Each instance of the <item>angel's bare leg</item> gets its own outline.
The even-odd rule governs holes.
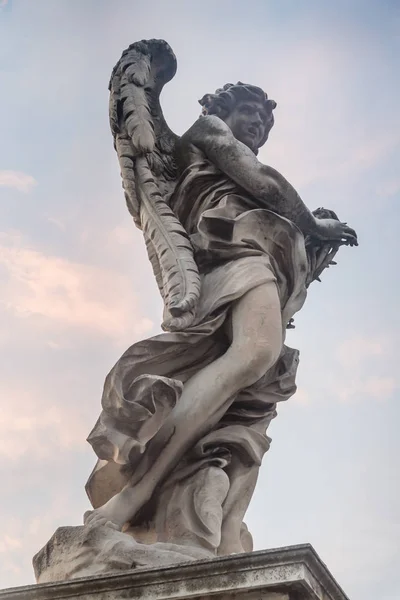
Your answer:
[[[282,332],[281,309],[276,284],[269,282],[249,291],[232,307],[232,344],[224,355],[200,371],[185,383],[181,398],[159,431],[149,443],[139,465],[134,474],[131,481],[122,491],[112,498],[103,506],[92,512],[88,519],[99,518],[106,518],[122,527],[124,523],[132,519],[137,512],[151,497],[155,489],[177,464],[187,450],[217,424],[233,400],[238,391],[255,383],[278,359],[282,346]]]

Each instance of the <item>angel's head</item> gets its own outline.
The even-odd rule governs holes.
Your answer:
[[[269,99],[266,93],[258,87],[239,82],[235,84],[226,84],[223,88],[216,90],[215,94],[206,94],[199,102],[203,108],[202,115],[215,115],[222,119],[230,128],[234,136],[257,154],[258,150],[266,141],[274,123],[273,110],[276,106],[276,102]]]

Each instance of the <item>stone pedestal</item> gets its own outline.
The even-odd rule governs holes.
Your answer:
[[[175,599],[252,600],[349,600],[314,550],[311,545],[298,545],[195,562],[169,567],[123,571],[107,575],[77,579],[59,583],[50,583],[16,588],[0,591],[0,600],[55,600],[67,598],[73,600],[171,600]]]

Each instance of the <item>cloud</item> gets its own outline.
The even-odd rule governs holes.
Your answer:
[[[31,176],[22,172],[17,171],[5,170],[0,170],[0,187],[6,187],[11,188],[24,193],[28,193],[37,185],[37,181]]]
[[[400,384],[397,376],[396,355],[395,348],[398,342],[394,334],[383,331],[379,334],[367,336],[360,333],[356,333],[341,341],[336,348],[331,348],[328,340],[320,342],[321,353],[317,355],[312,351],[316,341],[311,341],[312,348],[306,348],[310,341],[305,339],[300,346],[307,355],[301,363],[298,378],[299,389],[294,398],[294,402],[303,407],[319,405],[324,399],[330,402],[347,402],[355,404],[362,401],[366,398],[380,402],[389,401]]]
[[[366,396],[381,402],[389,399],[398,387],[398,383],[394,377],[388,376],[375,375],[368,377],[359,377],[353,380],[348,383],[344,382],[344,384],[338,392],[340,400],[346,402],[357,400],[363,401]]]
[[[145,316],[133,291],[134,281],[129,274],[125,275],[110,268],[80,263],[45,253],[27,243],[22,233],[0,233],[0,344],[6,348],[0,371],[0,397],[3,403],[0,418],[0,457],[15,464],[25,457],[48,461],[63,453],[81,451],[86,444],[85,440],[89,431],[100,408],[98,387],[116,354],[110,343],[119,349],[131,344],[139,337],[145,337],[153,326],[152,321]]]
[[[368,397],[378,401],[383,401],[389,399],[397,388],[399,383],[394,374],[392,360],[393,354],[392,350],[394,341],[391,337],[383,335],[372,337],[356,335],[340,343],[336,353],[336,358],[341,368],[336,378],[340,382],[337,393],[340,400],[344,402],[361,400]],[[371,375],[371,363],[373,371]]]
[[[400,144],[400,134],[396,131],[392,132],[384,132],[374,137],[366,138],[363,144],[356,148],[351,160],[349,161],[349,165],[353,166],[358,165],[364,168],[368,168],[380,161]]]
[[[122,225],[118,225],[111,230],[108,237],[109,244],[114,244],[116,243],[121,245],[125,245],[132,244],[132,226],[130,223],[131,227],[127,227]]]
[[[271,147],[260,152],[261,157],[269,151],[269,157],[285,172],[295,185],[301,187],[322,180],[342,180],[368,170],[378,165],[393,152],[400,143],[400,136],[397,132],[356,135],[350,139],[346,139],[346,151],[343,153],[343,130],[338,127],[338,132],[330,135],[329,144],[321,138],[319,119],[315,115],[312,120],[302,124],[302,128],[293,126],[290,132],[286,125],[279,134],[271,139]],[[389,189],[383,188],[384,195],[391,195],[397,192],[400,184],[396,181]],[[264,162],[271,162],[270,158],[265,158]],[[303,149],[304,143],[307,147],[307,153]]]
[[[336,352],[336,357],[341,365],[347,368],[353,368],[358,366],[368,358],[383,355],[386,350],[387,341],[382,338],[376,338],[361,336],[355,336],[341,342]]]
[[[309,395],[305,389],[303,388],[298,388],[295,394],[294,399],[295,400],[297,404],[307,407],[311,404],[311,400]]]
[[[271,4],[264,15],[259,2],[254,2],[253,10],[235,10],[223,15],[227,26],[223,33],[206,11],[201,17],[210,34],[205,54],[188,51],[201,43],[201,26],[195,40],[187,25],[193,17],[191,8],[173,11],[158,2],[157,8],[165,13],[154,35],[154,23],[143,6],[137,38],[163,34],[179,57],[179,73],[164,91],[162,101],[168,123],[179,132],[190,125],[199,113],[195,98],[229,80],[243,79],[263,86],[278,102],[276,126],[261,160],[278,168],[296,187],[311,184],[303,193],[308,206],[325,205],[359,211],[357,220],[369,241],[360,248],[371,282],[344,297],[346,267],[335,275],[335,282],[304,308],[295,337],[305,354],[299,373],[299,393],[285,409],[289,428],[268,460],[268,483],[257,487],[262,506],[255,524],[276,495],[276,516],[259,536],[260,547],[270,544],[274,530],[277,545],[312,539],[313,525],[324,522],[316,548],[334,549],[327,563],[334,571],[339,567],[344,580],[355,577],[368,587],[372,579],[380,579],[380,588],[348,591],[351,597],[388,598],[381,587],[399,589],[384,568],[396,555],[396,513],[389,514],[389,501],[398,502],[398,491],[389,489],[390,477],[376,477],[388,463],[396,466],[396,402],[376,403],[389,398],[396,386],[396,352],[389,352],[386,338],[367,334],[384,321],[393,332],[396,290],[380,284],[367,250],[381,256],[380,273],[395,272],[394,253],[386,254],[382,244],[375,244],[374,228],[389,237],[386,218],[395,223],[395,214],[376,222],[362,204],[363,186],[374,192],[382,180],[382,194],[397,194],[396,167],[384,159],[397,144],[398,113],[389,109],[396,102],[397,86],[381,47],[395,56],[388,23],[366,27],[367,9],[352,23],[353,11],[336,11],[340,22],[332,25],[328,5],[312,11],[294,10],[289,16]],[[160,302],[140,236],[123,217],[123,198],[107,129],[107,78],[122,49],[133,40],[128,13],[137,11],[136,3],[122,2],[117,10],[111,2],[92,11],[84,2],[71,9],[67,0],[46,7],[26,4],[13,30],[10,24],[5,65],[8,94],[3,95],[3,112],[15,116],[5,141],[3,166],[20,165],[40,180],[40,197],[18,221],[35,244],[9,235],[0,239],[0,344],[6,343],[0,368],[0,398],[9,405],[2,413],[0,455],[9,507],[2,506],[0,544],[7,548],[1,555],[1,586],[23,584],[32,579],[31,557],[60,524],[81,522],[80,497],[85,477],[85,438],[99,413],[101,384],[125,339],[130,342],[152,325],[143,315],[158,314]],[[349,316],[365,305],[372,311],[367,326],[351,337],[345,327],[358,319],[327,319],[332,303],[348,303]],[[289,507],[285,518],[284,497],[292,499],[293,476],[310,471],[310,486],[304,486],[304,505]],[[347,480],[333,475],[349,463],[359,447],[361,458]],[[376,488],[383,492],[376,513],[360,509]],[[3,228],[14,225],[18,216],[15,208],[4,216]],[[89,21],[96,36],[106,31],[100,48],[87,32]],[[282,472],[290,472],[287,494],[282,488]],[[289,446],[300,430],[307,443]],[[278,518],[284,524],[293,520],[284,540]],[[379,455],[379,469],[371,473],[371,458]],[[318,455],[322,470],[316,471],[310,455]],[[305,524],[300,539],[295,536],[298,523]],[[347,493],[354,501],[346,516]],[[26,155],[23,165],[17,161],[23,147]],[[285,418],[279,418],[273,427],[285,427]],[[363,478],[371,483],[371,490],[361,487]],[[82,227],[93,229],[79,239]],[[308,470],[292,468],[296,464],[309,465]],[[379,107],[371,90],[379,90]],[[280,489],[279,494],[266,494],[266,489]],[[335,355],[334,340],[343,341]],[[350,267],[350,278],[362,271]],[[51,86],[46,86],[48,73],[53,73]],[[377,560],[369,548],[378,546]],[[363,27],[369,40],[359,38]],[[378,517],[388,517],[387,528]],[[67,42],[74,33],[74,48]],[[45,53],[53,45],[58,53]],[[55,24],[63,22],[61,35]]]
[[[381,400],[390,397],[398,386],[397,380],[393,377],[376,376],[368,377],[364,383],[364,390],[366,394],[378,400]]]
[[[28,455],[30,460],[37,459],[43,460],[58,456],[65,450],[77,450],[83,448],[89,429],[78,403],[63,404],[60,400],[65,393],[64,389],[58,392],[56,403],[50,392],[33,380],[29,378],[29,385],[19,386],[17,382],[11,385],[0,383],[0,396],[3,400],[0,418],[0,428],[2,432],[0,440],[0,456],[3,460],[15,462]],[[79,390],[75,393],[79,398]]]
[[[6,278],[2,283],[2,296],[0,304],[5,312],[19,318],[40,317],[55,324],[54,332],[63,328],[75,327],[88,330],[113,338],[120,338],[124,336],[142,335],[151,330],[153,323],[147,318],[142,317],[133,290],[133,284],[127,276],[96,266],[72,262],[60,257],[48,255],[28,246],[17,232],[13,234],[0,234],[0,265],[5,270]]]
[[[52,216],[47,216],[47,221],[62,231],[65,231],[65,224],[62,220],[62,219]]]
[[[3,538],[0,538],[0,553],[10,552],[8,551],[18,549],[22,547],[22,540],[12,537],[8,535],[4,535]]]
[[[22,518],[15,517],[15,513],[3,509],[0,518],[0,548],[1,564],[0,568],[1,580],[1,588],[11,586],[34,583],[34,575],[32,565],[32,558],[51,536],[59,525],[69,521],[73,522],[77,520],[76,507],[71,507],[71,497],[65,484],[61,478],[58,482],[58,490],[51,493],[42,493],[40,503],[30,502]]]
[[[329,31],[322,37],[321,32],[313,35],[309,40],[301,39],[297,42],[295,54],[284,54],[276,65],[270,64],[266,76],[259,75],[259,85],[264,86],[278,102],[275,117],[276,122],[269,141],[260,153],[261,161],[274,166],[283,173],[295,187],[303,187],[321,180],[342,181],[376,167],[400,145],[399,127],[383,128],[379,120],[369,122],[369,127],[365,127],[365,116],[363,112],[355,115],[354,106],[361,102],[365,93],[362,86],[354,83],[355,60],[362,51],[362,44],[349,38],[338,46],[339,39]],[[344,94],[337,91],[346,87],[350,93]],[[375,59],[380,50],[378,46],[375,53]]]

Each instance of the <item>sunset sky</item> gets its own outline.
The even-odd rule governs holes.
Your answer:
[[[169,126],[181,135],[200,114],[197,99],[227,82],[243,81],[262,86],[276,102],[275,126],[259,158],[279,170],[294,185],[310,209],[322,206],[333,209],[358,232],[360,247],[340,249],[337,266],[324,273],[322,284],[315,283],[286,343],[301,350],[297,394],[279,412],[269,431],[273,440],[246,520],[258,549],[310,542],[352,600],[398,600],[400,581],[400,401],[400,368],[396,357],[400,341],[398,255],[400,216],[400,4],[398,0],[225,0],[209,3],[176,0],[0,0],[0,481],[0,588],[34,583],[31,557],[45,544],[58,526],[81,524],[83,512],[90,507],[83,487],[96,459],[85,439],[99,415],[102,385],[109,370],[129,344],[160,331],[162,305],[141,236],[126,211],[108,120],[108,79],[123,49],[136,39],[166,38],[178,57],[178,73],[163,91],[162,103]]]

